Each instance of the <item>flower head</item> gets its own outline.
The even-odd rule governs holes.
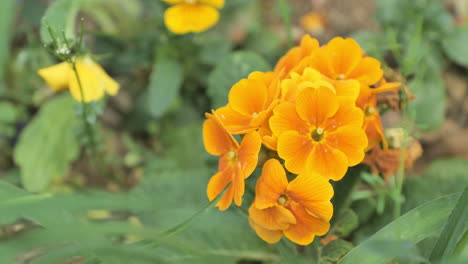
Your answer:
[[[279,72],[280,71],[284,71],[284,74],[288,75],[292,69],[296,68],[303,59],[312,54],[315,50],[319,49],[319,44],[317,40],[313,38],[309,35],[304,35],[301,41],[299,46],[293,48],[285,55],[279,60],[275,67],[275,71]]]
[[[162,0],[172,5],[165,11],[164,18],[165,23],[169,30],[177,34],[184,34],[192,32],[196,33],[204,31],[210,28],[216,24],[219,18],[219,14],[218,10],[224,6],[224,0]]]
[[[315,177],[308,175],[299,175],[292,181],[288,183],[285,171],[277,159],[270,159],[264,164],[262,174],[257,183],[255,200],[249,209],[249,221],[251,226],[262,239],[270,243],[276,243],[283,235],[295,243],[302,245],[306,245],[311,243],[316,235],[323,235],[328,231],[330,226],[329,222],[333,213],[333,208],[330,200],[333,195],[333,189],[329,182],[321,177]]]
[[[280,104],[274,108],[273,115],[270,119],[270,127],[274,135],[278,137],[277,151],[279,156],[285,160],[285,167],[291,172],[298,174],[317,174],[336,181],[341,179],[345,174],[349,166],[357,165],[364,157],[364,149],[367,145],[367,137],[362,129],[363,115],[361,110],[355,106],[353,101],[342,100],[327,87],[312,88],[308,87],[301,92],[294,103],[286,102]]]
[[[207,195],[210,201],[216,198],[230,182],[230,185],[221,199],[217,204],[220,210],[226,210],[234,200],[235,204],[239,206],[242,204],[242,197],[244,193],[244,180],[250,176],[256,167],[258,159],[258,155],[261,145],[261,141],[260,137],[256,131],[249,132],[245,135],[240,144],[226,130],[224,126],[220,121],[216,114],[206,114],[207,119],[203,125],[203,133],[204,145],[207,152],[216,156],[220,156],[218,168],[218,172],[210,179],[207,189]]]
[[[52,66],[38,70],[38,73],[55,92],[59,91],[68,87],[74,99],[78,101],[90,102],[101,99],[105,94],[116,95],[120,87],[118,83],[107,74],[103,68],[89,57],[81,57],[76,59],[76,75],[72,67],[71,63],[65,62]],[[78,74],[79,80],[77,77]]]

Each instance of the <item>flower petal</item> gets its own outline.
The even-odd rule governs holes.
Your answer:
[[[333,206],[330,201],[334,193],[332,186],[326,179],[319,175],[315,174],[301,174],[288,184],[287,193],[292,199],[306,208],[309,212],[325,221],[329,221],[333,214]]]
[[[228,183],[232,180],[233,174],[233,170],[230,166],[224,170],[219,172],[212,176],[208,184],[207,189],[207,196],[210,201],[214,200],[224,189]],[[218,203],[219,206],[226,207],[226,210],[232,201],[232,186],[229,186],[224,196]],[[224,198],[224,202],[220,202],[223,200]]]
[[[87,58],[81,58],[76,60],[76,70],[80,80],[79,83],[76,75],[72,70],[70,73],[69,84],[69,88],[72,95],[77,101],[81,101],[88,102],[98,100],[102,98],[105,94],[104,85],[104,81],[99,73],[95,69],[94,63],[91,59]],[[84,97],[82,100],[82,96],[81,92],[83,92]]]
[[[224,0],[198,0],[199,3],[209,5],[211,6],[219,9],[223,7],[224,5]]]
[[[296,220],[292,213],[289,210],[282,206],[275,206],[263,209],[259,209],[255,207],[255,202],[249,207],[249,218],[257,224],[264,228],[271,230],[283,230],[289,227],[290,224],[295,224]]]
[[[372,85],[376,83],[381,79],[383,75],[383,71],[380,66],[380,62],[377,60],[371,57],[366,57],[361,60],[357,66],[348,76],[348,78],[353,78],[359,80],[363,82],[367,85]]]
[[[203,128],[203,139],[205,148],[208,153],[218,156],[223,154],[233,149],[237,149],[238,145],[237,141],[227,132],[223,125],[219,120],[216,115],[206,113],[207,120],[204,121]]]
[[[273,110],[273,116],[270,118],[269,123],[271,129],[274,135],[278,136],[287,131],[293,130],[298,131],[302,133],[308,133],[308,128],[306,123],[297,115],[295,105],[289,102],[285,102],[276,106]]]
[[[346,97],[350,100],[354,102],[356,101],[360,93],[360,85],[359,81],[351,79],[347,79],[349,80],[336,80],[332,82],[335,87],[336,90],[336,94],[341,97]]]
[[[302,120],[309,122],[314,126],[317,127],[321,126],[324,122],[326,120],[334,115],[337,111],[339,107],[338,97],[329,89],[325,87],[320,87],[317,89],[311,88],[307,88],[302,91],[298,97],[296,103],[296,109],[297,113]]]
[[[321,143],[317,144],[313,144],[315,145],[307,163],[307,173],[315,173],[321,175],[327,179],[331,179],[337,181],[341,179],[345,174],[347,170],[348,166],[348,160],[345,154],[339,150],[329,146],[325,143]]]
[[[313,144],[308,136],[301,135],[294,131],[289,131],[280,135],[278,139],[278,143],[277,148],[278,154],[281,158],[285,160],[285,166],[289,171],[293,173],[298,174],[302,173],[306,168],[308,161],[313,149]]]
[[[178,4],[167,9],[164,14],[164,20],[166,25],[171,32],[178,34],[185,34],[191,32],[201,32],[206,30],[216,24],[219,18],[219,12],[214,8],[206,5],[192,4]]]
[[[335,115],[331,118],[324,122],[323,126],[324,130],[329,133],[334,131],[340,127],[349,125],[350,126],[361,127],[363,123],[363,119],[364,115],[362,110],[354,105],[354,102],[348,101],[341,101],[339,108]]]
[[[264,228],[257,224],[250,218],[249,219],[249,223],[253,230],[254,229],[258,236],[265,241],[271,244],[275,243],[279,241],[283,235],[283,232],[278,230],[269,230]]]
[[[244,115],[249,116],[252,118],[257,116],[261,112],[267,108],[266,104],[268,97],[268,93],[266,84],[257,79],[243,79],[232,87],[229,93],[229,103],[232,108],[236,111]]]
[[[263,209],[274,206],[276,205],[278,199],[286,190],[288,183],[284,169],[277,159],[269,159],[264,165],[262,171],[262,175],[258,180],[256,186],[256,193],[255,206],[259,209]]]
[[[238,157],[238,161],[240,165],[241,171],[245,174],[245,178],[248,178],[253,172],[257,165],[258,160],[258,156],[261,146],[261,139],[257,131],[252,131],[245,135],[241,143],[237,153]]]
[[[116,95],[120,87],[119,83],[110,77],[100,65],[94,62],[91,65],[102,80],[103,86],[104,89],[107,94],[112,95]]]
[[[58,64],[38,70],[38,74],[45,80],[49,87],[50,87],[56,92],[60,91],[68,87],[69,83],[69,78],[71,74],[73,74],[72,68],[68,62],[63,62]]]
[[[300,205],[296,203],[290,203],[292,204],[288,207],[296,219],[296,224],[291,224],[288,229],[283,231],[285,236],[292,241],[298,244],[303,245],[307,245],[311,243],[316,235],[323,235],[327,233],[330,227],[330,223],[328,221],[324,221],[319,218],[313,216],[307,212],[305,208]]]
[[[221,107],[215,111],[220,120],[223,124],[228,132],[234,134],[243,134],[256,129],[250,125],[251,117],[242,114],[234,110],[229,104],[225,106]]]
[[[363,160],[365,155],[364,150],[368,144],[367,137],[361,126],[344,126],[339,128],[334,132],[328,134],[326,139],[329,146],[338,149],[346,155],[348,160],[348,166],[353,166],[359,164]]]
[[[331,66],[334,69],[335,75],[332,79],[336,79],[339,75],[343,75],[347,77],[356,67],[360,62],[362,58],[363,53],[358,43],[354,40],[350,38],[344,39],[340,37],[334,37],[326,46],[327,54],[329,58]]]

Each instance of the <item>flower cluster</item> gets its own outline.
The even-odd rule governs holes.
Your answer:
[[[386,146],[382,131],[379,113],[376,108],[376,95],[381,92],[398,89],[399,84],[385,82],[379,61],[364,54],[359,45],[352,39],[335,38],[321,47],[317,41],[306,34],[298,47],[293,48],[280,59],[272,72],[254,72],[234,85],[229,93],[228,104],[208,114],[203,129],[205,149],[211,154],[219,156],[219,171],[209,180],[207,196],[211,201],[228,186],[217,206],[224,211],[233,203],[241,206],[245,180],[251,175],[256,167],[262,167],[262,173],[256,184],[255,199],[249,210],[249,221],[251,226],[262,239],[270,243],[278,242],[283,235],[297,244],[306,245],[312,242],[316,235],[323,235],[329,230],[333,207],[330,201],[333,195],[333,189],[329,181],[338,181],[344,177],[349,167],[359,164],[364,158],[365,152],[381,142]],[[266,153],[270,153],[270,158],[263,164],[257,164],[262,146]],[[240,135],[240,144],[233,135]]]

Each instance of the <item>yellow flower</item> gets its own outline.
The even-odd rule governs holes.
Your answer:
[[[84,99],[82,99],[79,83],[77,77],[72,68],[71,64],[67,62],[63,62],[56,65],[38,70],[38,73],[55,92],[60,91],[68,87],[73,97],[78,101],[90,102],[101,99],[105,94],[114,95],[118,92],[120,85],[106,73],[104,69],[90,58],[88,57],[76,58],[76,69],[82,86]]]
[[[224,0],[161,0],[172,5],[174,5],[165,11],[164,18],[165,23],[169,30],[176,34],[184,34],[192,32],[196,33],[204,31],[210,28],[216,24],[219,18],[219,14],[218,10],[224,6]]]

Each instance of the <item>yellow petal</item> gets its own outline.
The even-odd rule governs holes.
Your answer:
[[[224,5],[224,0],[198,0],[199,3],[209,5],[213,7],[218,8],[218,9],[223,7]]]
[[[85,58],[76,60],[76,69],[80,80],[82,91],[80,89],[80,85],[77,78],[76,74],[72,71],[70,76],[69,85],[70,91],[72,95],[77,101],[81,101],[88,102],[97,100],[101,99],[104,95],[104,82],[99,74],[95,69],[94,62],[88,58]],[[84,98],[83,100],[81,92]]]
[[[116,95],[120,87],[119,83],[110,77],[100,65],[94,62],[91,65],[102,80],[103,87],[106,93],[113,96]]]
[[[270,207],[275,206],[279,197],[285,192],[288,184],[288,181],[284,169],[278,160],[274,159],[269,159],[264,165],[262,171],[262,176],[258,179],[256,187],[256,192],[255,207],[259,209],[264,209]]]
[[[173,6],[167,9],[164,15],[165,23],[169,30],[177,34],[185,34],[191,32],[201,32],[206,30],[216,24],[219,18],[219,13],[215,8],[208,6],[204,5],[190,4],[178,4],[180,5]]]
[[[72,73],[72,70],[70,64],[66,62],[62,62],[62,63],[38,70],[38,73],[55,92],[62,90],[68,87],[69,82],[69,77]]]

